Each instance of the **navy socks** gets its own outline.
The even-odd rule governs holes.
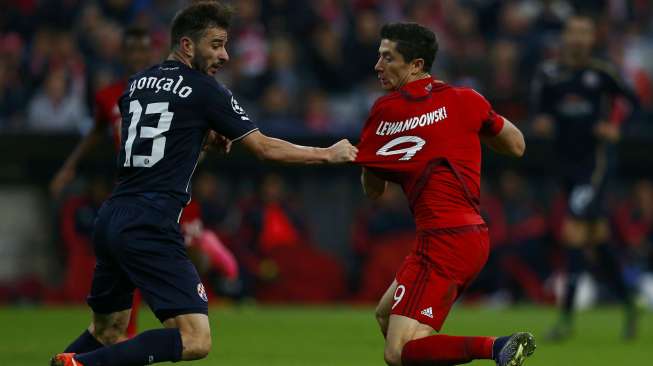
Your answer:
[[[111,346],[103,347],[92,352],[79,354],[74,357],[85,366],[141,366],[154,363],[170,361],[175,362],[181,360],[182,352],[182,344],[181,335],[178,329],[175,328],[171,329],[159,329],[146,331],[131,339]]]
[[[63,351],[66,353],[83,353],[90,352],[103,347],[103,344],[98,341],[87,329]]]

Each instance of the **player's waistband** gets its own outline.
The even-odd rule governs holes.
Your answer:
[[[451,227],[433,228],[418,228],[417,235],[430,235],[453,234],[460,234],[474,232],[484,232],[488,231],[488,226],[484,223],[480,224],[476,224],[460,226]]]
[[[111,197],[108,202],[112,204],[120,204],[133,205],[141,207],[145,206],[158,211],[165,216],[172,218],[178,222],[185,205],[183,204],[177,199],[165,193],[157,192],[144,192],[142,193],[137,193],[123,194]]]

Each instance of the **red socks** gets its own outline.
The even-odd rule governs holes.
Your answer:
[[[492,350],[495,337],[473,337],[441,335],[432,335],[432,336],[410,341],[403,348],[401,357],[403,366],[416,366],[420,365],[429,366],[440,366],[461,364],[469,362],[476,359],[492,359]]]

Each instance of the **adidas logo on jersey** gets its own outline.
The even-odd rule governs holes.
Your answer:
[[[421,314],[430,318],[434,318],[433,313],[432,307],[429,307],[421,311]]]

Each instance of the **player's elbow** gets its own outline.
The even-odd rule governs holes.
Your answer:
[[[526,146],[524,138],[520,135],[521,138],[514,142],[511,147],[511,151],[510,152],[512,156],[519,158],[523,156],[525,152]]]
[[[510,137],[507,142],[505,151],[508,155],[519,158],[523,156],[525,152],[526,146],[524,137],[522,133],[517,128],[513,128],[511,132]]]

